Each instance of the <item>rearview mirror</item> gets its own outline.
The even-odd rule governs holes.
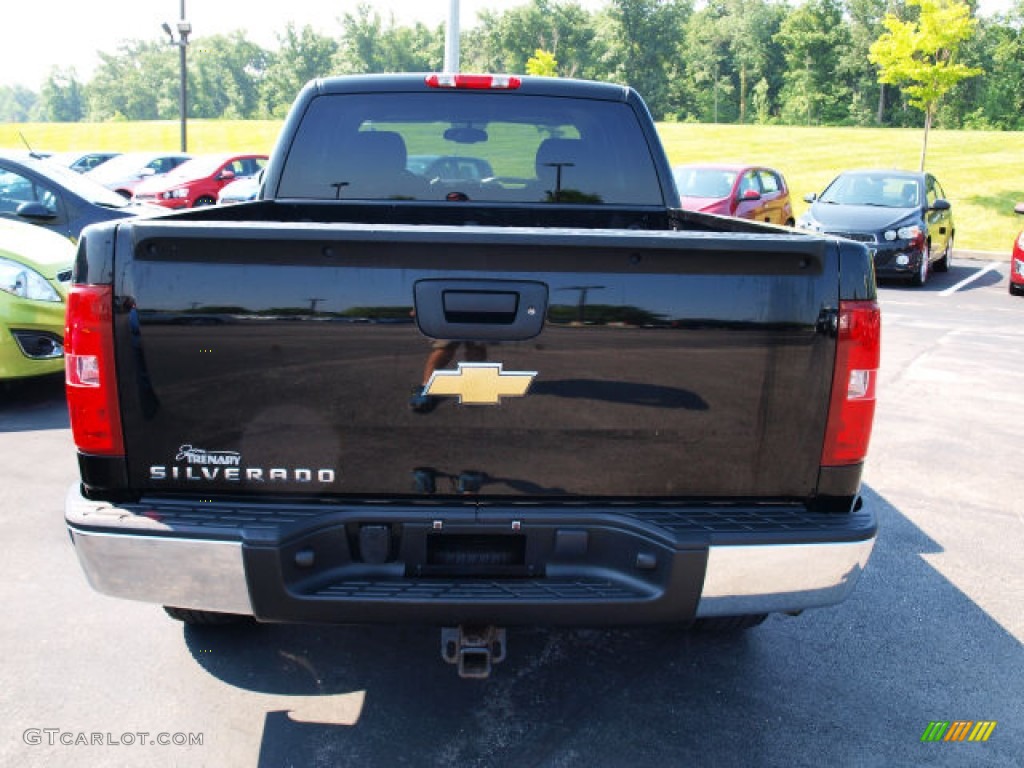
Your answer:
[[[1016,204],[1014,211],[1018,214],[1024,215],[1024,201]]]
[[[943,199],[936,199],[929,208],[936,211],[946,211],[950,210],[951,206],[947,200]]]
[[[459,144],[472,144],[485,142],[489,139],[486,131],[482,129],[465,126],[448,128],[444,133],[444,139]]]
[[[811,193],[804,196],[803,200],[808,203],[814,203],[818,197],[816,193]]]

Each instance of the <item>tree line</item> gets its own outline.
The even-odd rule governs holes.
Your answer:
[[[531,0],[506,12],[481,12],[477,25],[461,33],[461,71],[535,73],[627,83],[641,92],[656,120],[769,124],[922,126],[926,118],[935,127],[1024,130],[1024,0],[1016,0],[1008,13],[977,19],[970,0],[942,0],[967,6],[972,32],[955,49],[955,63],[975,74],[950,84],[925,116],[913,84],[879,76],[884,70],[870,50],[887,32],[886,18],[914,23],[921,13],[920,0],[805,0],[796,6],[781,0],[674,0],[612,0],[593,12],[570,0]],[[338,19],[337,35],[290,24],[278,34],[276,51],[250,42],[242,31],[192,39],[188,49],[188,113],[191,118],[270,119],[283,117],[302,85],[312,78],[335,74],[442,70],[444,55],[444,26],[401,25],[364,5]],[[179,62],[177,50],[162,40],[130,40],[113,52],[100,52],[101,64],[84,83],[73,69],[54,68],[37,92],[21,87],[0,87],[0,121],[104,122],[114,120],[170,120],[179,117]],[[954,64],[952,49],[936,59],[936,72]]]

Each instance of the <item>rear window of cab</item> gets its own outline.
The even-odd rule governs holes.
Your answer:
[[[276,198],[326,200],[463,200],[501,202],[658,206],[664,204],[651,153],[632,107],[620,102],[473,92],[453,92],[322,95],[313,100],[304,114],[286,159]]]

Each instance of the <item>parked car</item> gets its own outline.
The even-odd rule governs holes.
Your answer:
[[[143,180],[168,173],[193,157],[189,154],[178,152],[133,152],[124,154],[88,172],[87,177],[130,200],[135,189]]]
[[[216,204],[217,193],[230,182],[236,179],[256,175],[266,164],[267,154],[220,154],[197,157],[184,163],[163,176],[144,181],[136,188],[133,199],[138,202],[151,202],[168,208],[177,209]]]
[[[489,162],[481,158],[466,156],[442,155],[410,155],[407,160],[407,169],[412,172],[423,177],[429,181],[480,181],[494,176],[493,168]]]
[[[952,209],[938,180],[930,173],[889,170],[854,170],[843,172],[832,181],[820,195],[811,194],[803,198],[812,205],[797,223],[802,228],[845,237],[865,243],[873,255],[877,277],[909,278],[914,285],[924,285],[933,269],[938,272],[948,271],[951,262],[955,231]]]
[[[218,194],[217,199],[218,204],[225,204],[245,202],[256,199],[262,182],[263,170],[259,174],[235,179],[223,187]]]
[[[782,174],[773,168],[736,164],[688,164],[674,167],[673,174],[684,209],[767,222],[787,226],[794,226],[794,220],[788,187]]]
[[[137,215],[142,209],[80,174],[26,152],[0,151],[0,218],[19,220],[43,227],[76,241],[83,227],[92,223]]]
[[[97,151],[85,152],[77,151],[75,152],[63,152],[50,155],[48,159],[72,170],[79,173],[85,173],[96,168],[121,154],[120,152],[110,151]]]
[[[1009,286],[1009,294],[1017,296],[1024,295],[1024,230],[1022,230],[1015,241],[1011,258]],[[1015,212],[1024,215],[1024,202],[1015,205]]]
[[[63,342],[67,288],[70,283],[76,247],[65,237],[30,224],[0,218],[0,381],[56,373],[63,369]]]

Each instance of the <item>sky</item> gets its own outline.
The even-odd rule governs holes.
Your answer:
[[[121,41],[134,39],[155,40],[166,39],[160,25],[167,21],[173,28],[180,17],[181,0],[44,0],[37,15],[28,4],[4,0],[4,40],[0,47],[0,85],[20,85],[37,91],[54,67],[74,68],[80,81],[88,81],[99,62],[98,52],[115,53]],[[339,20],[347,13],[354,13],[360,2],[367,2],[386,19],[393,14],[396,25],[409,25],[418,21],[433,25],[443,23],[449,14],[450,0],[186,0],[186,17],[192,24],[194,37],[244,30],[252,41],[271,49],[277,49],[277,35],[290,20],[300,27],[308,24],[323,35],[338,35],[342,29]],[[459,0],[461,27],[472,26],[480,10],[502,11],[525,4],[529,0]],[[1011,0],[980,0],[983,14],[1007,9]],[[605,6],[605,0],[580,0],[582,6],[593,10]],[[12,12],[12,5],[23,10]]]
[[[0,85],[20,85],[37,91],[54,67],[74,67],[80,80],[87,81],[100,61],[97,52],[116,53],[120,41],[136,39],[157,41],[167,38],[160,25],[167,21],[173,29],[180,16],[181,0],[42,0],[41,15],[30,11],[31,6],[14,0],[3,0],[4,41],[0,46]],[[347,13],[354,13],[361,2],[368,4],[386,20],[393,12],[396,25],[405,26],[420,21],[433,26],[446,21],[451,0],[185,0],[186,19],[192,23],[194,37],[228,33],[242,28],[251,40],[272,50],[278,48],[277,35],[290,20],[300,27],[308,24],[323,35],[339,35],[342,28],[339,20]],[[459,0],[461,25],[464,29],[474,23],[480,10],[502,11],[525,4],[529,0]],[[599,0],[580,2],[584,7],[597,8],[605,4]],[[23,10],[13,12],[12,5]]]

